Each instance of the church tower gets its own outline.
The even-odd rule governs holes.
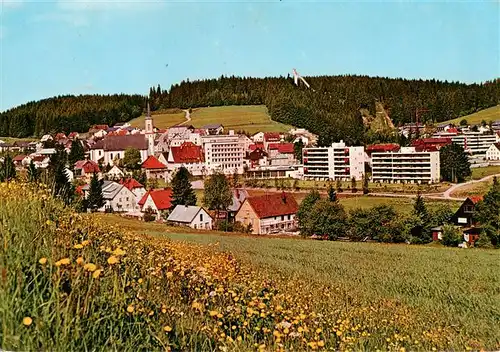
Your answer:
[[[149,101],[147,104],[147,113],[145,119],[145,136],[148,142],[148,156],[150,155],[154,155],[154,145],[155,135],[153,129],[153,121],[151,115]]]

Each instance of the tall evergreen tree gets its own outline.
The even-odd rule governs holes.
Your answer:
[[[8,153],[4,158],[3,162],[0,162],[0,182],[8,181],[12,180],[16,177],[16,173],[15,166],[11,157]]]
[[[332,184],[330,183],[328,187],[327,194],[328,192],[328,198],[330,201],[331,202],[336,202],[337,200],[337,195],[335,190]]]
[[[365,173],[363,176],[363,194],[368,194],[369,192],[369,178],[367,174]]]
[[[102,186],[103,183],[102,180],[99,180],[96,173],[94,173],[91,180],[89,187],[89,192],[88,196],[86,200],[86,207],[92,211],[95,211],[100,208],[104,206],[105,203],[103,195]]]
[[[412,230],[412,235],[418,240],[413,242],[422,243],[431,242],[431,234],[430,229],[432,225],[431,224],[429,214],[427,210],[425,202],[419,191],[415,199],[413,213],[414,217],[416,221],[415,225]]]
[[[301,138],[296,142],[294,144],[294,153],[295,157],[299,163],[302,163],[302,151],[304,147],[304,144]]]
[[[184,167],[180,167],[173,177],[172,182],[172,189],[173,193],[172,198],[172,207],[175,207],[177,205],[196,205],[197,199],[191,184],[190,179],[190,174],[188,170]]]
[[[31,182],[38,182],[39,180],[39,175],[40,177],[39,171],[36,167],[33,161],[34,160],[31,160],[27,170],[28,177],[28,181]]]
[[[496,176],[494,177],[492,186],[485,195],[483,200],[476,205],[476,210],[474,216],[481,225],[482,231],[480,237],[483,237],[481,243],[489,243],[496,247],[500,247],[500,183]]]
[[[52,186],[52,192],[54,196],[60,198],[67,204],[71,203],[74,195],[74,188],[71,184],[68,177],[66,169],[67,157],[67,153],[59,143],[56,147],[56,153],[51,156],[49,168],[49,176],[51,180]]]
[[[69,167],[72,171],[75,163],[80,160],[84,160],[85,154],[81,141],[77,139],[74,139],[71,144],[71,148],[70,152],[68,156],[68,161]]]
[[[440,148],[440,170],[441,176],[443,180],[457,183],[458,182],[463,182],[465,178],[471,175],[470,163],[466,154],[463,147],[457,144],[453,143]]]

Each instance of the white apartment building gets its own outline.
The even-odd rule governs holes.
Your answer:
[[[449,135],[445,136],[451,138],[452,142],[464,147],[465,151],[470,153],[474,155],[479,154],[485,154],[491,145],[497,142],[499,142],[497,134],[486,134],[479,132],[465,132],[461,134]],[[445,137],[443,133],[438,136]]]
[[[373,182],[404,183],[436,183],[440,181],[440,164],[439,151],[425,152],[417,152],[415,147],[402,147],[399,151],[379,152],[375,152],[371,154],[372,164],[372,178]]]
[[[230,131],[230,135],[217,135],[203,136],[202,140],[205,157],[206,168],[209,173],[218,170],[226,174],[232,174],[236,171],[241,175],[244,171],[244,160],[246,148],[248,142],[246,136],[234,135],[234,131]]]
[[[348,147],[342,140],[338,143],[334,143],[329,147],[325,147],[303,148],[304,178],[332,179],[349,180],[353,177],[357,180],[362,180],[364,172],[365,156],[364,147],[360,146]]]

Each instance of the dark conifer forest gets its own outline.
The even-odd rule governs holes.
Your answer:
[[[272,119],[283,123],[306,128],[320,136],[320,144],[326,144],[342,139],[349,143],[366,143],[374,140],[381,141],[391,136],[375,135],[363,125],[362,113],[375,115],[375,103],[380,101],[395,125],[414,122],[417,109],[421,110],[420,117],[421,122],[439,122],[469,114],[498,104],[500,95],[500,78],[481,84],[468,84],[430,80],[413,80],[347,75],[343,76],[327,76],[305,77],[312,87],[295,86],[291,77],[267,78],[225,77],[191,82],[186,80],[174,85],[168,90],[163,90],[160,86],[150,88],[149,97],[153,110],[172,108],[189,108],[230,105],[266,105]],[[138,95],[116,95],[110,96],[86,95],[57,97],[23,105],[0,114],[0,135],[23,137],[58,131],[86,131],[91,124],[123,122],[139,116],[143,111],[146,98]]]

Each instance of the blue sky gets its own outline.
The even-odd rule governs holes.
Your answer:
[[[479,82],[500,76],[500,6],[498,2],[318,2],[285,0],[269,1],[181,1],[55,0],[49,1],[1,0],[0,44],[1,48],[0,111],[23,103],[60,94],[127,93],[147,94],[150,86],[160,84],[164,89],[184,79],[213,78],[221,75],[268,76],[285,76],[295,67],[302,75],[339,74],[359,74],[411,78],[433,78],[452,81]]]

